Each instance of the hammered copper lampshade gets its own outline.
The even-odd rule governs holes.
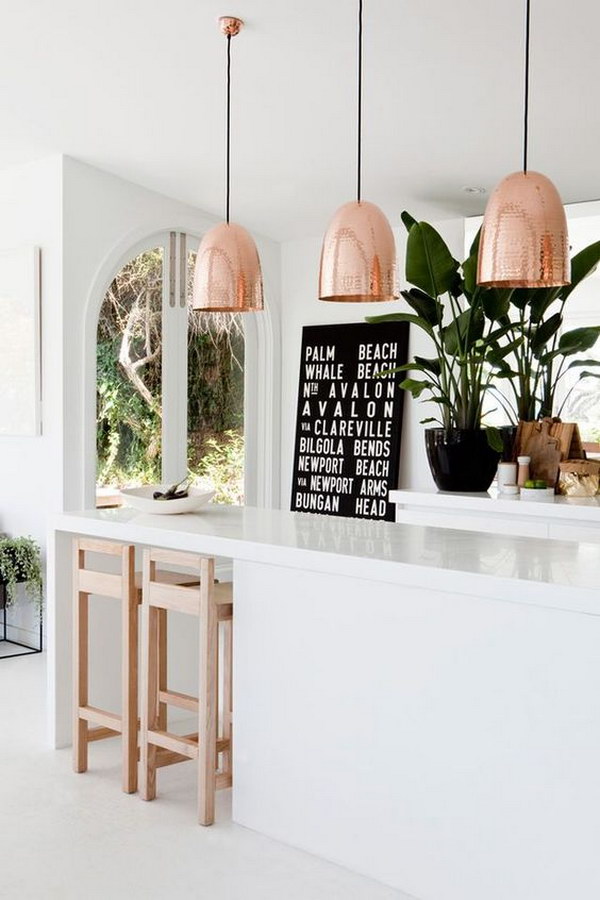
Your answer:
[[[387,218],[375,204],[362,201],[347,203],[337,210],[325,235],[322,248],[319,283],[319,299],[326,301],[345,302],[371,302],[390,301],[396,299],[396,251],[394,237]]]
[[[257,248],[250,234],[242,226],[232,223],[221,223],[208,231],[202,239],[198,251],[194,278],[192,307],[197,310],[219,312],[236,312],[262,310],[263,306],[263,287],[260,263]]]
[[[319,300],[341,302],[383,302],[397,299],[396,276],[396,251],[394,237],[389,222],[379,207],[361,199],[362,174],[362,24],[363,0],[359,0],[358,7],[357,164],[357,180],[356,201],[344,204],[336,212],[325,234],[322,247],[319,280]]]
[[[506,177],[497,185],[488,202],[480,235],[476,283],[487,288],[533,288],[556,287],[570,283],[570,264],[566,216],[561,199],[553,183],[545,175],[528,170],[529,103],[530,40],[531,0],[526,0],[523,123],[523,169]]]
[[[480,237],[478,262],[477,283],[484,287],[516,288],[521,287],[530,288],[558,286],[570,283],[570,264],[566,216],[561,199],[553,183],[545,175],[532,171],[518,171],[504,178],[495,189],[490,198],[486,209]]]
[[[195,262],[192,308],[198,311],[231,313],[259,311],[263,309],[263,283],[259,255],[254,241],[249,232],[240,225],[230,222],[231,72],[231,39],[239,33],[243,25],[242,19],[230,16],[224,16],[219,19],[220,29],[227,39],[226,90],[226,221],[210,229],[204,236],[200,244]]]

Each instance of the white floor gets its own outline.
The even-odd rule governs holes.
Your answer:
[[[66,900],[102,898],[141,900],[202,897],[208,900],[411,900],[406,895],[231,823],[229,792],[219,792],[218,823],[208,829],[195,825],[195,785],[192,765],[175,766],[159,772],[159,797],[151,804],[121,793],[119,783],[119,741],[105,741],[90,747],[91,771],[78,777],[71,772],[70,751],[50,751],[44,744],[45,658],[39,656],[0,660],[0,899],[8,900]]]

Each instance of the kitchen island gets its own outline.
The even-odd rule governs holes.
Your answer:
[[[586,900],[600,896],[597,836],[600,832],[600,555],[597,544],[509,536],[266,510],[212,506],[195,516],[146,516],[127,509],[64,513],[52,525],[49,566],[49,681],[52,741],[58,747],[70,743],[71,539],[76,534],[209,554],[233,560],[235,612],[233,817],[235,821],[380,880],[417,897],[439,900],[562,900],[566,895]]]

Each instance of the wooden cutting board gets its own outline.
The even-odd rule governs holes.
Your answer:
[[[560,462],[566,459],[581,459],[585,458],[577,423],[562,423],[549,418],[538,421],[519,423],[515,444],[515,456],[530,456],[530,474],[532,478],[545,480],[549,486],[554,486],[558,478]]]

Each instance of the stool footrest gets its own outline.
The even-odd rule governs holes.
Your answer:
[[[199,703],[198,698],[183,693],[167,690],[161,690],[159,693],[159,702],[164,703],[193,712],[197,712],[199,708]]]
[[[180,735],[165,731],[159,730],[148,730],[148,743],[152,744],[157,747],[187,759],[193,759],[197,758],[198,752],[198,733],[193,733],[185,735]],[[219,738],[216,743],[216,753],[227,752],[230,748],[231,742],[229,738]],[[161,763],[168,766],[172,762],[181,761],[174,759],[170,762]]]
[[[120,736],[121,732],[105,726],[100,726],[88,729],[87,736],[87,742],[93,742]]]
[[[183,762],[187,762],[191,761],[190,757],[187,757],[173,751],[166,750],[162,748],[156,748],[156,767],[159,768],[168,766]]]
[[[79,718],[84,720],[109,729],[118,733],[122,733],[122,723],[121,716],[99,708],[93,707],[88,705],[78,707],[78,714]]]
[[[159,730],[148,730],[147,735],[148,744],[149,743],[166,750],[173,752],[190,759],[196,758],[198,754],[198,750],[197,735],[193,736],[177,735],[170,732]]]

